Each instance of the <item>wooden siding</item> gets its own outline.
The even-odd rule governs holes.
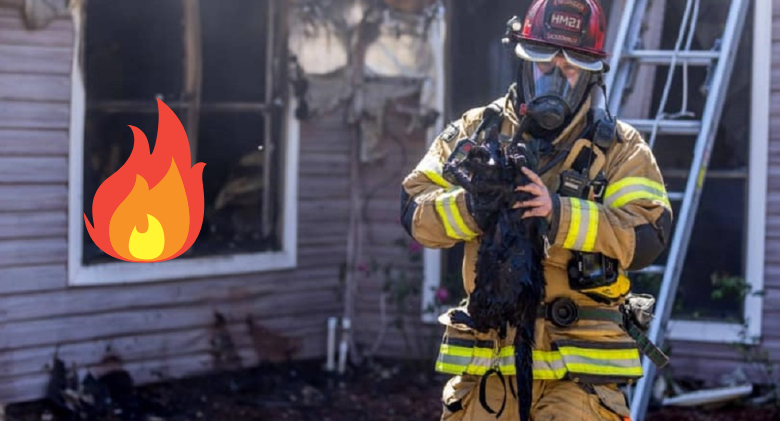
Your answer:
[[[100,371],[107,356],[116,355],[139,383],[200,373],[214,368],[211,344],[214,311],[224,314],[245,366],[258,362],[244,319],[251,314],[257,323],[288,336],[302,339],[302,347],[296,358],[316,358],[324,355],[326,318],[340,315],[343,308],[339,291],[340,266],[345,260],[349,200],[348,179],[349,133],[339,113],[301,125],[298,268],[294,270],[236,276],[102,287],[67,287],[67,201],[70,95],[73,29],[70,18],[59,18],[43,30],[26,31],[18,8],[0,7],[0,196],[0,404],[41,398],[49,375],[46,370],[56,352],[69,365],[74,364],[83,370]]]
[[[415,167],[425,151],[426,137],[421,130],[410,134],[404,133],[409,124],[408,120],[390,115],[384,126],[403,128],[393,133],[386,133],[380,144],[386,153],[385,159],[360,166],[360,173],[362,196],[366,198],[363,217],[363,243],[359,261],[369,268],[373,260],[380,265],[391,263],[396,268],[408,267],[413,277],[409,282],[422,286],[422,264],[410,263],[407,249],[396,244],[400,238],[412,242],[400,222],[400,185],[404,178]],[[382,270],[372,273],[361,273],[358,278],[358,287],[355,309],[357,323],[355,327],[356,341],[365,355],[411,359],[429,359],[431,363],[435,360],[442,331],[439,326],[421,322],[421,300],[420,296],[409,298],[404,311],[399,311],[398,305],[389,295],[386,301],[386,312],[383,317],[380,310],[385,281]],[[415,269],[420,277],[414,277]]]

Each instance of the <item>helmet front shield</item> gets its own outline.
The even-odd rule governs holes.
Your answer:
[[[598,72],[604,70],[604,63],[600,59],[568,49],[564,49],[554,46],[529,42],[518,42],[515,47],[515,52],[516,56],[528,62],[541,63],[546,63],[551,62],[560,52],[568,63],[582,70],[594,72]]]

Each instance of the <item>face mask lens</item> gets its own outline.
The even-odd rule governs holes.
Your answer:
[[[559,53],[559,48],[545,45],[526,42],[519,42],[515,48],[515,53],[517,56],[525,61],[540,62],[548,62]]]
[[[604,65],[602,61],[594,57],[589,56],[585,54],[575,52],[567,50],[563,50],[564,57],[565,57],[567,62],[583,70],[594,72],[603,70]]]
[[[523,81],[525,96],[529,101],[546,96],[555,96],[566,102],[571,109],[576,109],[587,87],[590,78],[588,72],[570,65],[563,60],[555,60],[545,63],[524,62]]]

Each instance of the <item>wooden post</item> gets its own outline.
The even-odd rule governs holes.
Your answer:
[[[267,236],[278,227],[272,222],[273,201],[271,183],[271,171],[272,165],[276,165],[272,160],[276,147],[273,137],[274,111],[274,97],[276,92],[274,88],[275,64],[275,50],[274,46],[277,41],[275,36],[276,0],[268,0],[267,22],[268,28],[266,32],[267,36],[266,40],[265,97],[265,103],[268,108],[264,114],[264,127],[262,151],[263,157],[263,178],[262,229],[263,235]]]
[[[185,127],[191,150],[191,166],[197,162],[198,143],[199,139],[198,133],[201,103],[202,81],[202,36],[200,16],[200,0],[182,0],[184,15],[184,70],[185,74],[183,90],[184,98],[183,102],[187,110]]]

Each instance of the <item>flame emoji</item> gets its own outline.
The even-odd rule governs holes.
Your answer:
[[[134,142],[133,151],[125,164],[101,184],[94,197],[93,204],[94,228],[85,214],[86,227],[91,238],[100,249],[117,259],[133,262],[157,262],[173,259],[188,250],[196,239],[201,229],[204,212],[204,199],[202,176],[205,163],[198,163],[190,168],[191,152],[186,133],[180,121],[171,109],[158,99],[159,120],[157,138],[154,152],[150,154],[148,139],[141,130],[133,126]]]

